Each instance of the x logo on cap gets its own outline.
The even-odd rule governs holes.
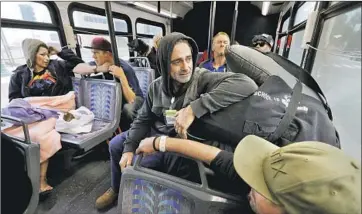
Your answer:
[[[276,171],[273,177],[274,178],[276,178],[279,172],[283,174],[287,174],[287,173],[281,170],[285,165],[285,163],[281,164],[283,165],[279,165],[281,166],[278,168],[272,166],[272,169]]]

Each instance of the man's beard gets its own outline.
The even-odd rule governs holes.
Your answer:
[[[216,53],[217,58],[218,57],[222,57],[225,56],[225,52],[218,52],[220,53]]]

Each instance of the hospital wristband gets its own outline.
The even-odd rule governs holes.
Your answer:
[[[164,152],[166,152],[166,140],[167,136],[161,136],[160,138],[159,147],[159,151]]]

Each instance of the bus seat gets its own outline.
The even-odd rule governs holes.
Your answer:
[[[84,106],[91,110],[94,113],[95,117],[91,133],[70,134],[66,133],[61,133],[61,140],[63,144],[68,144],[71,146],[87,151],[111,137],[112,137],[113,133],[118,127],[121,113],[122,97],[122,93],[121,88],[118,82],[112,80],[94,79],[90,78],[84,79],[74,78],[72,79],[77,101],[77,108]]]
[[[75,95],[75,100],[77,108],[81,106],[82,106],[81,100],[78,97],[80,93],[83,93],[79,90],[81,90],[80,83],[81,85],[81,78],[73,78],[72,80],[74,93]]]
[[[120,213],[204,213],[223,213],[227,214],[238,213],[243,213],[250,208],[244,205],[249,202],[237,196],[227,194],[208,188],[205,168],[201,162],[198,163],[202,184],[195,183],[170,175],[150,169],[144,168],[139,165],[141,158],[138,156],[134,165],[126,168],[122,174],[121,182],[118,200],[117,212]]]
[[[155,75],[155,71],[154,70],[150,68],[138,67],[134,67],[134,70],[136,75],[139,82],[140,87],[143,93],[144,97],[146,97],[148,92],[148,88],[150,84],[154,79]]]
[[[203,52],[198,52],[197,59],[196,58],[197,65],[195,66],[198,66],[201,62],[198,61],[202,58]]]
[[[31,143],[28,130],[26,125],[22,123],[25,139],[21,139],[2,133],[1,134],[1,142],[2,146],[1,150],[2,168],[2,183],[6,185],[2,185],[2,209],[11,211],[13,213],[33,214],[38,206],[39,199],[40,177],[40,149],[39,144]],[[21,122],[20,120],[13,117],[1,115],[1,126],[5,123]]]

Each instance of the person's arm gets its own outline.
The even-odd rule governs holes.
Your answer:
[[[55,53],[61,58],[65,61],[65,67],[68,72],[72,72],[73,69],[79,64],[84,62],[81,58],[74,54],[74,53],[71,49],[67,48],[64,48],[60,51],[53,47],[49,47],[50,50]]]
[[[176,138],[167,137],[165,146],[167,152],[173,152],[181,154],[194,159],[199,160],[206,163],[210,165],[210,164],[215,158],[221,150],[219,148],[211,146],[194,141]],[[150,137],[142,140],[139,146],[136,151],[136,154],[143,153],[146,155],[152,153],[156,152],[153,147],[153,142],[156,137]],[[155,145],[156,149],[159,151],[160,136],[156,138]]]
[[[204,144],[194,141],[182,139],[166,137],[166,141],[165,146],[167,152],[173,152],[178,153],[183,155],[203,162],[209,165],[214,172],[227,177],[232,181],[240,179],[233,165],[233,153],[221,150],[218,148]],[[153,147],[153,141],[155,137],[150,137],[142,140],[139,146],[136,151],[136,154],[142,153],[146,155],[156,152]],[[155,142],[156,150],[159,150],[160,138],[159,136]]]
[[[136,119],[135,119],[131,125],[131,127],[128,131],[127,139],[125,140],[123,153],[130,152],[135,152],[141,140],[145,138],[150,131],[152,122],[154,122],[154,115],[152,111],[151,110],[152,104],[152,100],[151,98],[154,84],[151,84],[149,88],[149,92],[142,106],[138,112]]]
[[[124,97],[128,103],[133,103],[136,97],[136,95],[132,88],[131,88],[128,80],[123,69],[121,67],[115,66],[110,66],[109,71],[110,69],[110,73],[120,79],[122,91]]]
[[[18,80],[18,74],[16,72],[18,71],[16,71],[12,74],[9,85],[9,90],[8,94],[9,102],[14,99],[19,98],[23,98],[21,91],[21,83],[19,78]]]
[[[186,107],[178,111],[176,115],[175,128],[176,132],[180,135],[181,138],[187,138],[186,132],[196,117],[199,118],[208,113],[213,113],[219,110],[227,107],[244,99],[254,93],[258,87],[254,81],[245,75],[236,73],[226,73],[204,72],[200,78],[199,77],[198,90],[199,98],[193,101]]]
[[[108,72],[110,65],[109,63],[104,63],[103,65],[99,66],[97,66],[94,62],[94,65],[89,63],[81,63],[74,67],[73,72],[78,74],[85,75],[91,74],[93,73]]]
[[[212,113],[227,107],[244,99],[251,95],[256,91],[258,87],[254,81],[245,75],[237,73],[218,73],[206,72],[200,77],[199,84],[200,86],[198,90],[200,94],[200,97],[190,103],[191,110],[198,119],[207,113]]]

